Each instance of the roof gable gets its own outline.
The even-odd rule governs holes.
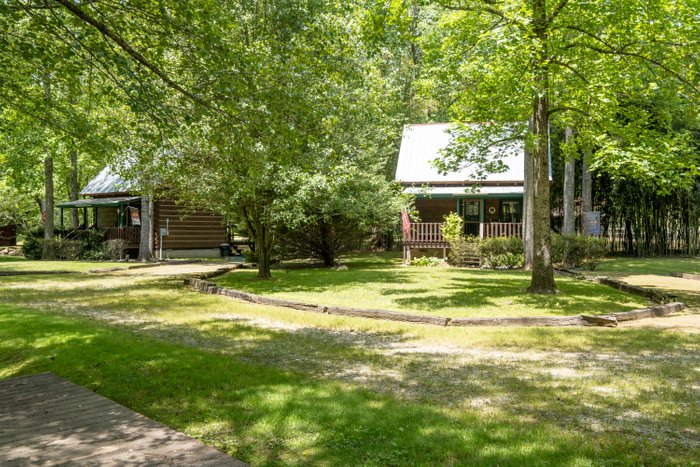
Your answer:
[[[111,168],[107,166],[82,189],[80,193],[82,195],[99,195],[119,193],[129,193],[133,187],[133,183],[112,172]]]
[[[400,149],[395,179],[406,183],[457,182],[477,181],[476,167],[469,165],[456,172],[441,175],[431,162],[440,157],[440,151],[449,145],[451,137],[448,131],[454,124],[448,123],[439,124],[414,124],[405,126]],[[522,182],[524,178],[524,145],[522,141],[513,141],[507,149],[499,148],[489,148],[489,155],[494,157],[503,154],[502,161],[508,168],[505,172],[500,173],[488,174],[484,181],[491,182]]]

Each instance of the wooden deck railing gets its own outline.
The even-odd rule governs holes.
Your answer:
[[[140,234],[141,230],[140,226],[127,226],[125,227],[111,227],[103,229],[105,232],[105,240],[121,239],[126,241],[130,245],[138,245],[140,242]]]
[[[441,227],[442,223],[412,223],[410,226],[410,231],[403,236],[404,244],[417,245],[425,245],[425,247],[436,246],[442,246],[446,243],[442,236]],[[522,223],[481,223],[469,222],[467,234],[483,237],[482,238],[511,236],[522,237]]]
[[[443,240],[441,229],[441,223],[412,223],[410,226],[410,230],[408,233],[404,232],[404,243],[435,244],[437,245],[445,243],[444,238]]]
[[[512,236],[522,238],[523,229],[522,228],[522,223],[484,223],[484,238],[495,237],[503,237]]]

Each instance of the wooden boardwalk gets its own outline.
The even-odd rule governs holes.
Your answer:
[[[95,393],[51,373],[43,373],[0,381],[0,465],[142,465],[241,466],[245,464],[179,432],[167,427]]]

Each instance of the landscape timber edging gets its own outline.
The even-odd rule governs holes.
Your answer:
[[[257,304],[276,306],[332,315],[358,317],[443,326],[591,326],[617,327],[618,322],[653,317],[665,316],[669,314],[683,309],[685,304],[678,302],[629,311],[596,316],[585,315],[540,317],[496,317],[454,318],[438,317],[414,314],[396,311],[372,309],[362,309],[334,306],[327,306],[276,298],[267,297],[238,290],[220,287],[206,279],[221,275],[236,267],[221,269],[196,277],[184,278],[184,284],[202,293],[224,296]]]
[[[13,276],[36,275],[51,275],[74,274],[79,274],[82,272],[78,271],[56,270],[43,271],[40,270],[36,271],[0,271],[0,276]]]
[[[557,273],[597,283],[611,287],[623,292],[643,297],[660,304],[668,303],[675,299],[675,295],[667,293],[654,289],[630,284],[621,280],[610,278],[606,276],[597,276],[587,275],[579,272],[566,269],[556,269]]]
[[[105,273],[119,271],[134,270],[164,266],[171,265],[193,264],[202,262],[202,259],[193,259],[195,260],[171,261],[159,261],[151,263],[142,263],[128,266],[124,267],[119,266],[110,268],[97,269],[93,269],[88,271],[90,273]]]
[[[700,280],[700,275],[695,274],[683,273],[679,273],[674,272],[670,273],[670,276],[680,278],[692,280]]]

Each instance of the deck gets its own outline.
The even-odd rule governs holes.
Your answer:
[[[408,228],[403,234],[403,255],[405,260],[410,262],[411,258],[411,249],[442,249],[444,258],[450,245],[443,238],[441,229],[442,223],[411,223]],[[522,238],[523,232],[522,223],[480,222],[466,222],[464,229],[464,234],[483,238],[512,236]]]
[[[167,427],[95,393],[51,373],[43,373],[0,381],[0,465],[74,464],[87,465],[164,465],[241,466],[245,464],[179,432]]]

